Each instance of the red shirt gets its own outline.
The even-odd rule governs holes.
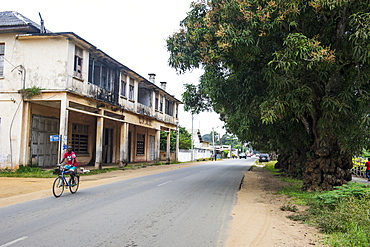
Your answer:
[[[365,163],[365,166],[368,168],[365,170],[370,170],[370,161],[369,161]]]
[[[67,159],[66,160],[66,165],[68,165],[72,166],[72,164],[75,166],[77,166],[76,157],[75,153],[72,150],[69,154],[69,152],[65,152],[63,158]],[[72,161],[72,160],[74,160],[73,164]]]

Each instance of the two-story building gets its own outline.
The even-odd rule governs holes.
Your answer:
[[[160,131],[167,131],[167,141],[170,137],[170,132],[176,130],[178,125],[178,108],[181,102],[165,91],[165,83],[155,84],[155,74],[150,74],[147,79],[125,66],[74,33],[66,32],[54,33],[16,12],[0,12],[0,163],[0,167],[15,168],[20,165],[35,164],[43,168],[57,164],[67,145],[72,145],[77,155],[79,164],[88,164],[100,168],[105,163],[122,165],[132,162],[141,162],[160,161]],[[169,141],[166,152],[167,162],[170,158]]]

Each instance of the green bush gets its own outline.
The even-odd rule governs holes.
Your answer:
[[[327,241],[332,246],[369,246],[370,240],[370,235],[368,234],[370,231],[370,188],[366,184],[354,183],[350,183],[340,187],[336,187],[335,190],[331,191],[315,196],[310,203],[310,207],[308,211],[310,221],[326,234],[330,234]]]
[[[335,247],[368,247],[370,242],[370,188],[367,184],[361,183],[350,183],[346,185],[335,187],[333,191],[319,192],[312,192],[302,191],[302,181],[289,179],[279,177],[289,184],[277,192],[291,197],[290,203],[303,205],[307,205],[308,209],[303,212],[298,212],[289,216],[290,219],[303,222],[318,227],[327,237],[325,241],[327,245]],[[280,210],[286,210],[293,211],[293,205],[285,206]],[[270,164],[267,164],[266,169],[274,173],[277,173]]]

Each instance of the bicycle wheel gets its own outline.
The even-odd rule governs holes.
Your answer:
[[[73,181],[71,177],[69,180],[69,185],[70,183],[69,189],[72,194],[76,193],[78,189],[79,185],[79,176],[77,175],[75,175]]]
[[[53,191],[54,196],[56,197],[60,197],[62,194],[64,190],[64,182],[62,178],[61,177],[57,177],[54,181],[52,189]]]

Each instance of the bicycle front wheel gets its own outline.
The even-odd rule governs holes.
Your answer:
[[[52,189],[53,193],[55,197],[60,197],[62,194],[64,190],[64,182],[62,178],[61,177],[57,177],[54,181]]]
[[[70,184],[69,189],[72,194],[76,193],[79,187],[79,177],[80,176],[76,175],[75,174],[74,179],[70,178],[69,183]]]

